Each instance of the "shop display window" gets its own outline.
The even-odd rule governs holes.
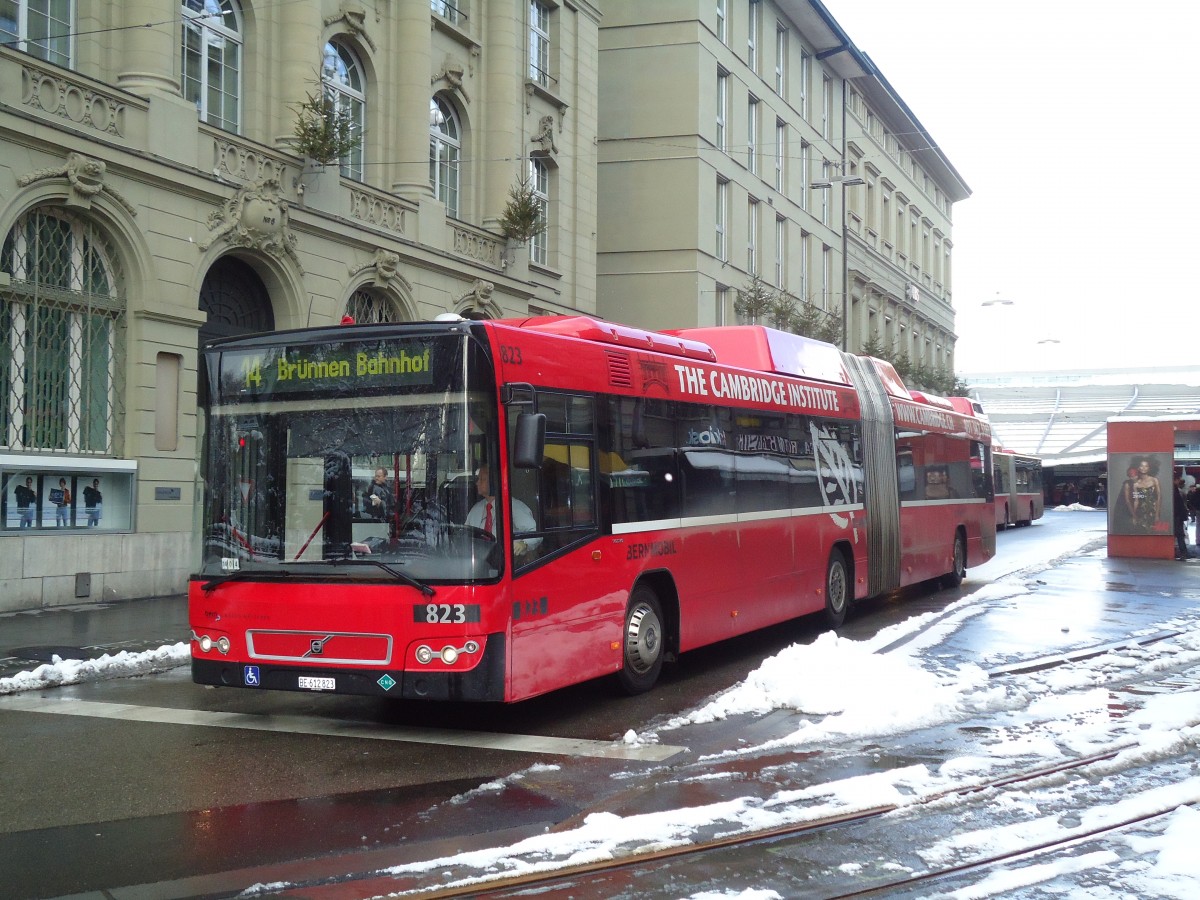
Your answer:
[[[134,473],[126,471],[71,469],[17,469],[2,470],[3,491],[0,497],[0,528],[4,531],[34,530],[39,532],[68,530],[131,531],[133,526]]]

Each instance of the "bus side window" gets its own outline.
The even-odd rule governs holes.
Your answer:
[[[911,450],[897,448],[897,456],[899,491],[901,499],[913,499],[916,489],[916,473]]]
[[[540,480],[543,516],[542,529],[570,528],[590,525],[594,520],[592,504],[591,453],[587,444],[547,442]]]
[[[514,500],[523,503],[530,511],[534,519],[535,530],[540,530],[545,527],[543,522],[539,520],[541,507],[539,495],[539,484],[541,469],[524,469],[510,468],[510,485],[511,495]],[[519,523],[514,521],[514,532],[522,531]]]

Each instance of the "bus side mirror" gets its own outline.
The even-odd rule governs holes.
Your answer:
[[[517,416],[515,442],[512,452],[514,468],[535,469],[541,466],[544,455],[546,428],[546,415],[539,413],[522,413]]]

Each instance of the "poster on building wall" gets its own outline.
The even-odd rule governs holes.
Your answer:
[[[132,473],[107,471],[61,471],[6,470],[1,473],[3,488],[0,492],[0,531],[19,530],[54,531],[84,529],[100,531],[131,531],[132,525],[134,478]]]
[[[1147,453],[1117,453],[1108,455],[1109,514],[1108,529],[1110,534],[1125,535],[1173,535],[1172,516],[1173,496],[1172,485],[1173,457],[1171,453],[1151,452]]]

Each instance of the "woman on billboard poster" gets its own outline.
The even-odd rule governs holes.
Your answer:
[[[1130,534],[1152,534],[1169,531],[1168,524],[1163,515],[1163,493],[1158,474],[1162,463],[1152,455],[1141,455],[1133,458],[1121,491],[1121,504]]]

